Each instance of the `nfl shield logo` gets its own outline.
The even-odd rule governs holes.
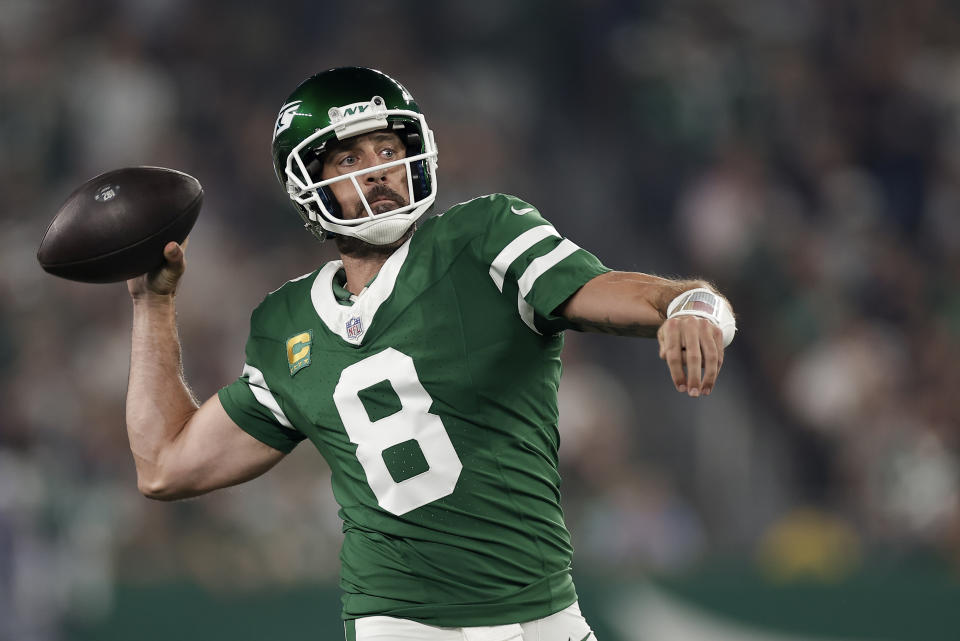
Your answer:
[[[346,331],[348,339],[354,340],[360,337],[363,332],[363,328],[361,320],[359,317],[353,317],[346,322]]]

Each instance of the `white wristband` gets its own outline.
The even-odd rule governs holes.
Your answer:
[[[684,315],[691,315],[705,318],[722,330],[724,347],[728,346],[733,340],[736,330],[736,323],[731,309],[728,302],[722,297],[707,288],[696,288],[685,292],[676,297],[668,306],[667,318]]]

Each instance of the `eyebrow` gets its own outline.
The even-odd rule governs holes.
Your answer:
[[[390,132],[375,132],[377,133],[368,134],[371,138],[377,141],[381,141],[385,139],[394,139],[398,141],[401,139],[396,133]]]
[[[342,141],[338,141],[325,153],[329,156],[345,151],[350,151],[356,147],[356,141],[363,136],[358,136]],[[395,141],[399,144],[403,144],[400,138],[396,133],[390,132],[378,132],[365,135],[375,142],[381,142],[388,139]]]

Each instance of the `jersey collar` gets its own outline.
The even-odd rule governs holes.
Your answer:
[[[329,261],[318,273],[311,288],[311,298],[315,311],[330,331],[352,345],[361,345],[379,307],[392,293],[400,270],[404,263],[409,250],[411,238],[399,247],[384,263],[377,275],[360,294],[353,297],[353,305],[344,305],[339,302],[335,290],[339,286],[342,291],[346,291],[335,279],[343,265],[341,260]]]
[[[352,294],[346,287],[346,277],[344,269],[341,267],[334,275],[332,279],[332,291],[335,299],[340,305],[351,306],[358,300],[358,297],[364,293],[376,278],[375,274],[359,294]]]

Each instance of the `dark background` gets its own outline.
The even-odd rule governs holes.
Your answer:
[[[100,172],[127,165],[162,165],[189,172],[205,185],[206,203],[191,238],[179,312],[187,378],[202,399],[240,374],[249,313],[265,293],[335,255],[305,232],[272,172],[269,144],[277,111],[292,88],[315,71],[342,65],[370,65],[398,78],[417,97],[440,148],[438,210],[484,193],[510,192],[535,204],[558,230],[617,269],[709,278],[732,300],[740,328],[713,396],[695,401],[675,392],[653,341],[568,334],[561,399],[565,507],[576,547],[575,567],[606,583],[687,576],[721,559],[777,584],[799,580],[833,586],[874,567],[929,565],[954,578],[960,561],[958,354],[960,350],[960,3],[944,1],[790,0],[336,2],[189,2],[185,0],[0,0],[0,640],[67,639],[64,625],[97,625],[114,617],[130,591],[184,583],[211,595],[272,594],[335,582],[340,528],[324,462],[306,444],[268,475],[242,487],[176,505],[149,502],[138,495],[125,433],[123,406],[129,354],[130,303],[123,285],[93,286],[58,280],[40,270],[34,255],[54,211],[77,185]]]

